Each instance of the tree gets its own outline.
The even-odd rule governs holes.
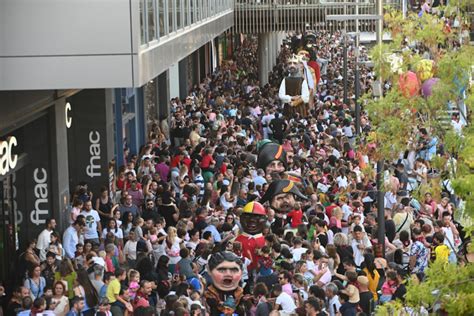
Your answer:
[[[432,160],[430,167],[440,171],[440,176],[431,178],[427,184],[420,187],[418,195],[428,191],[439,195],[442,179],[449,179],[456,193],[463,201],[462,219],[469,237],[474,230],[472,219],[474,212],[474,129],[470,123],[469,111],[461,111],[468,123],[461,136],[452,129],[448,121],[448,127],[444,118],[450,105],[461,110],[464,103],[468,109],[474,104],[474,98],[469,93],[469,81],[474,51],[473,47],[459,44],[460,29],[450,28],[446,21],[452,16],[456,16],[459,21],[463,21],[463,9],[468,2],[463,0],[450,1],[450,6],[441,8],[444,16],[432,14],[411,14],[405,18],[397,10],[388,10],[384,17],[386,29],[392,36],[392,42],[372,48],[371,55],[377,76],[390,81],[391,87],[382,98],[375,99],[370,95],[364,96],[363,101],[374,127],[366,142],[376,143],[375,159],[397,160],[400,154],[416,143],[421,128],[426,128],[432,137],[436,137],[443,146],[445,154]],[[435,264],[428,269],[425,282],[418,284],[409,280],[407,290],[406,301],[386,304],[377,309],[378,315],[401,315],[406,308],[417,311],[423,307],[431,311],[437,304],[451,315],[463,315],[474,310],[474,268],[473,264],[453,265],[445,265]],[[427,81],[434,82],[431,89],[424,89],[430,96],[420,95],[421,85]]]

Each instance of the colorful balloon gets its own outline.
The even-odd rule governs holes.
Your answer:
[[[428,97],[432,95],[434,86],[439,80],[439,78],[430,78],[423,83],[421,89],[422,94],[424,97]]]
[[[408,98],[419,94],[420,88],[420,84],[419,80],[417,76],[414,72],[410,71],[408,71],[408,72],[399,76],[399,83],[400,91],[401,89],[403,95]]]
[[[422,82],[423,82],[433,77],[433,62],[432,60],[422,59],[417,65],[416,69],[418,76]]]

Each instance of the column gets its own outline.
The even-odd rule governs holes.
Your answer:
[[[189,89],[188,84],[189,60],[188,62],[188,57],[187,57],[182,60],[179,63],[178,69],[179,69],[178,79],[179,89],[178,95],[181,100],[186,99],[188,90]],[[170,81],[170,84],[175,84],[174,81]],[[171,96],[173,99],[173,94]]]
[[[180,95],[180,71],[182,60],[181,62],[171,65],[168,71],[169,73],[169,99],[177,97],[181,96]],[[181,66],[185,68],[185,65]]]
[[[67,208],[69,203],[69,170],[68,147],[68,139],[67,130],[75,123],[71,113],[71,104],[66,102],[65,97],[56,100],[54,105],[51,110],[52,123],[50,127],[51,142],[52,147],[51,160],[51,170],[53,181],[51,181],[52,185],[52,191],[57,194],[51,194],[52,200],[52,209],[56,211],[50,215],[54,216],[58,223],[58,230],[62,231],[69,226],[69,212]]]
[[[262,33],[258,35],[258,45],[259,73],[259,80],[261,85],[263,86],[268,83],[268,77],[269,69],[268,64],[269,54],[268,50],[269,34],[271,33]]]
[[[159,115],[159,119],[162,120],[168,118],[170,113],[169,105],[170,95],[169,72],[170,71],[164,71],[163,73],[158,76],[158,93]]]

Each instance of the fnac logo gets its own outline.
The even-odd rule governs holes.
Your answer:
[[[11,136],[4,140],[0,140],[0,175],[4,175],[15,168],[17,164],[18,160],[18,156],[15,154],[13,154],[13,147],[17,147],[17,140],[15,136]]]

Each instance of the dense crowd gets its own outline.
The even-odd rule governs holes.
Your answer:
[[[463,237],[462,229],[453,217],[459,204],[447,182],[440,197],[427,193],[422,200],[413,199],[410,192],[430,178],[430,160],[440,153],[438,141],[427,128],[420,127],[419,139],[395,162],[387,164],[384,180],[388,189],[384,196],[386,240],[378,241],[376,176],[366,167],[374,164],[374,145],[356,137],[354,122],[354,50],[349,50],[349,101],[343,102],[343,58],[341,34],[320,32],[310,45],[301,34],[291,35],[282,47],[268,85],[260,86],[257,73],[257,43],[251,36],[242,42],[232,57],[194,88],[186,100],[172,99],[170,105],[171,119],[154,124],[141,151],[135,154],[125,150],[126,164],[118,168],[114,192],[105,187],[93,194],[83,182],[74,191],[69,227],[61,234],[57,232],[55,219],[48,220],[44,230],[21,254],[17,280],[21,281],[4,307],[5,315],[231,315],[369,315],[377,304],[404,299],[406,279],[411,275],[422,282],[426,268],[434,261],[455,262]],[[307,117],[297,112],[286,115],[278,94],[281,81],[287,74],[286,59],[303,48],[319,64],[320,76]],[[361,91],[368,92],[372,87],[374,73],[361,66]],[[361,135],[371,133],[370,121],[363,111],[361,119]],[[281,209],[274,209],[272,199],[281,192],[290,193],[280,203]],[[360,60],[367,59],[367,50],[361,49]],[[270,148],[277,150],[268,158],[264,153]],[[212,285],[219,281],[222,287]]]

